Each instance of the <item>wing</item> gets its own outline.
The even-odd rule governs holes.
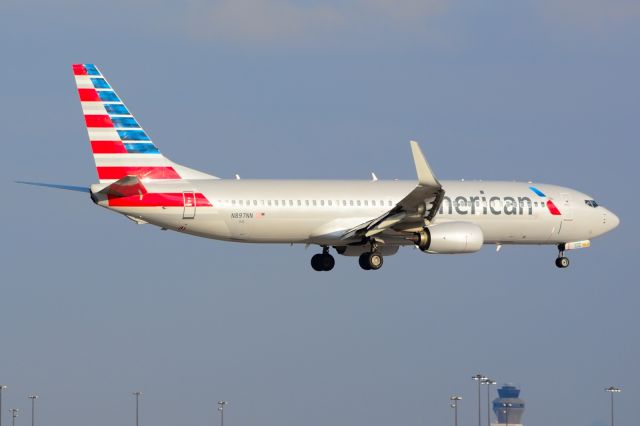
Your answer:
[[[406,231],[420,229],[430,222],[436,215],[444,196],[444,191],[425,158],[417,142],[411,141],[410,143],[418,179],[418,185],[389,211],[376,218],[361,224],[349,230],[342,236],[343,240],[358,238],[372,237],[387,230]]]

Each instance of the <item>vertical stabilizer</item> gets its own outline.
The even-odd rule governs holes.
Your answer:
[[[128,176],[136,176],[141,179],[146,180],[216,179],[216,177],[175,164],[163,155],[95,65],[91,64],[73,64],[73,70],[100,183],[111,183]]]

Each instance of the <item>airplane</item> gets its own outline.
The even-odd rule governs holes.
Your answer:
[[[411,140],[410,145],[417,176],[417,181],[381,180],[372,173],[372,180],[278,180],[224,179],[174,163],[163,155],[95,65],[75,63],[72,67],[100,183],[85,187],[18,181],[22,183],[89,193],[95,204],[126,216],[137,224],[152,224],[161,228],[201,237],[233,242],[302,244],[322,248],[310,259],[314,271],[331,271],[336,263],[330,249],[343,256],[357,257],[362,270],[379,270],[385,257],[396,254],[401,246],[415,247],[427,254],[457,254],[477,252],[486,244],[496,245],[498,251],[503,245],[552,245],[557,247],[556,267],[563,268],[570,266],[564,251],[589,247],[592,239],[613,230],[619,223],[619,218],[588,195],[570,188],[540,183],[487,181],[438,181],[417,142]]]

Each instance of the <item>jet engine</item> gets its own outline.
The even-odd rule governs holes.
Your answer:
[[[480,250],[484,242],[484,237],[481,228],[475,224],[467,222],[447,222],[426,227],[414,236],[414,242],[418,248],[425,252],[437,254],[447,254],[470,253]]]

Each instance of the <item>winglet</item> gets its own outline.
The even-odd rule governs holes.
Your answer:
[[[420,147],[416,141],[410,141],[411,148],[416,169],[419,184],[422,186],[433,187],[439,187],[441,186],[439,182],[433,173],[420,148]]]

